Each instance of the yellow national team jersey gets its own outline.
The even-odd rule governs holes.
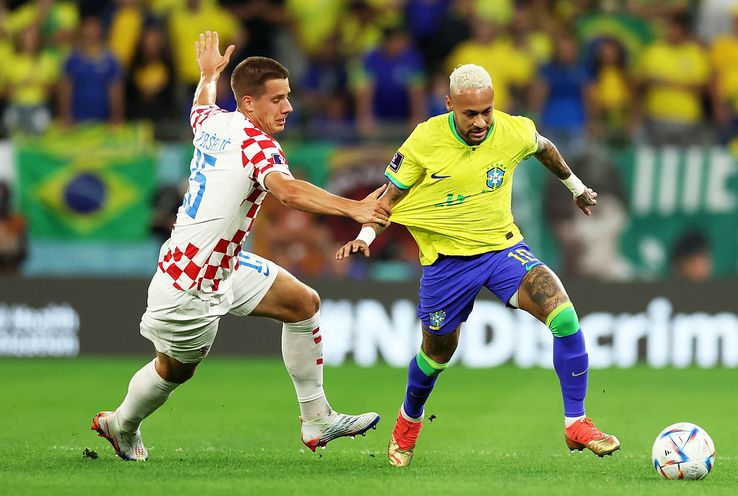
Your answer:
[[[438,116],[418,125],[399,150],[388,166],[385,174],[398,188],[410,190],[407,196],[396,205],[391,214],[391,221],[405,225],[419,246],[421,264],[431,265],[440,254],[467,256],[505,249],[521,241],[523,237],[514,222],[511,205],[513,174],[519,162],[537,151],[536,125],[529,119],[494,110],[493,115],[493,128],[481,144],[474,146],[467,145],[456,131],[452,113]]]

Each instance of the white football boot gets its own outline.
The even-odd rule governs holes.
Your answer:
[[[358,415],[348,415],[332,411],[329,415],[313,421],[306,421],[301,418],[301,437],[304,444],[314,452],[317,447],[325,447],[327,443],[339,437],[363,435],[370,429],[375,429],[380,417],[376,412],[370,412]]]
[[[129,461],[146,461],[148,457],[148,453],[142,441],[141,437],[140,428],[132,433],[124,431],[120,428],[120,424],[117,417],[116,412],[104,411],[99,413],[94,417],[91,429],[97,432],[99,437],[103,437],[109,441],[113,447],[117,455],[124,460]]]

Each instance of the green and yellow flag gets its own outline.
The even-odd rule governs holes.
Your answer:
[[[114,128],[102,125],[81,127],[73,131],[55,130],[40,138],[24,138],[17,143],[17,159],[21,209],[28,219],[31,237],[41,239],[141,240],[148,236],[151,213],[151,199],[156,181],[155,154],[150,129],[144,125],[130,125]]]

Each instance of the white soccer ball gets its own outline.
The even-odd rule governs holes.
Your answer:
[[[653,445],[652,452],[653,463],[657,472],[666,479],[680,479],[695,480],[702,479],[708,475],[714,466],[715,456],[715,448],[712,440],[705,430],[695,424],[687,422],[681,422],[670,425],[660,432]]]

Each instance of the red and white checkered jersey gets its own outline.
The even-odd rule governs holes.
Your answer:
[[[215,105],[194,106],[189,119],[194,132],[194,153],[190,166],[189,186],[182,205],[179,209],[171,237],[162,248],[158,265],[160,271],[169,276],[176,288],[191,292],[214,293],[238,266],[238,255],[255,219],[267,191],[264,181],[267,175],[275,171],[291,175],[283,152],[278,142],[255,126],[251,120],[239,112],[228,112]]]

